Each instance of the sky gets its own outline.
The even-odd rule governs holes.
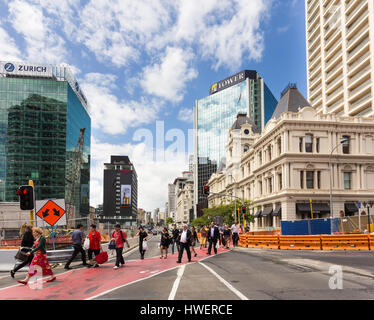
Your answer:
[[[148,211],[160,208],[163,212],[167,198],[167,185],[188,168],[188,156],[193,153],[192,127],[194,102],[208,95],[210,85],[242,70],[249,69],[258,71],[278,101],[281,92],[289,82],[296,83],[301,93],[306,97],[307,92],[306,83],[304,0],[114,0],[0,0],[0,60],[69,65],[76,77],[89,103],[92,124],[90,202],[93,207],[103,203],[103,163],[110,162],[110,155],[128,155],[135,166],[138,177],[138,206]]]

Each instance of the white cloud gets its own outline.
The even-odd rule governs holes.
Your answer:
[[[290,26],[288,25],[286,26],[278,27],[277,29],[277,33],[285,33],[289,30]]]
[[[194,58],[193,54],[180,48],[168,47],[166,49],[166,53],[161,62],[147,67],[143,69],[144,78],[142,79],[141,84],[144,89],[148,94],[152,94],[173,102],[179,102],[183,99],[185,91],[186,83],[197,77],[198,73],[196,69],[190,66],[191,62]]]
[[[138,207],[151,211],[155,208],[159,207],[163,207],[167,199],[167,185],[173,181],[175,177],[180,175],[183,170],[188,168],[188,162],[185,154],[176,154],[166,151],[165,158],[157,161],[153,159],[153,150],[149,150],[144,143],[134,144],[122,144],[118,145],[100,142],[93,138],[91,142],[91,173],[90,202],[93,207],[103,203],[103,163],[110,162],[110,155],[127,155],[133,163],[138,176]]]
[[[13,38],[11,38],[9,34],[1,27],[0,28],[0,56],[2,60],[9,60],[16,61],[21,60],[21,54]]]
[[[120,100],[114,93],[116,76],[111,74],[87,73],[81,83],[82,88],[89,102],[91,107],[92,127],[101,130],[106,133],[115,135],[125,133],[129,127],[134,127],[151,122],[156,119],[158,112],[162,105],[161,103],[154,100],[143,98],[138,101],[132,101]]]
[[[9,2],[9,19],[14,29],[23,36],[26,44],[26,52],[25,56],[29,61],[53,63],[59,63],[64,60],[68,56],[66,48],[65,41],[53,31],[51,19],[44,16],[42,8],[38,5],[34,5],[22,0],[14,0]]]
[[[181,108],[179,111],[178,115],[178,119],[181,121],[187,122],[188,123],[192,123],[193,121],[193,119],[194,113],[192,108]]]

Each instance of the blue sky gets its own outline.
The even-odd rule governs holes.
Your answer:
[[[277,99],[285,86],[290,82],[296,82],[301,93],[306,95],[304,0],[191,0],[187,1],[165,0],[112,0],[0,0],[0,60],[25,61],[39,63],[68,64],[75,74],[90,104],[92,124],[91,151],[92,155],[91,186],[91,206],[102,203],[102,193],[103,163],[109,161],[111,154],[129,155],[135,166],[139,177],[139,207],[149,210],[159,207],[163,209],[167,200],[167,184],[188,167],[187,131],[192,128],[192,111],[195,100],[208,95],[210,85],[244,69],[253,69],[259,72]],[[156,121],[171,141],[164,141],[164,150],[156,141],[162,142],[166,138],[156,131]],[[181,137],[184,132],[186,144],[177,146],[175,136]]]

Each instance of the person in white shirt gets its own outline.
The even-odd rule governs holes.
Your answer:
[[[238,227],[237,222],[235,222],[231,227],[232,234],[233,246],[236,247],[238,243],[239,237],[239,225]]]
[[[192,235],[191,231],[187,229],[187,225],[184,225],[183,227],[183,231],[181,232],[180,237],[179,244],[180,242],[180,248],[179,252],[178,259],[177,263],[181,263],[182,258],[183,254],[183,251],[186,250],[187,252],[188,261],[191,262],[191,254],[190,249],[192,237]]]

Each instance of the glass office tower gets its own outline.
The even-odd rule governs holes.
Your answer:
[[[0,62],[0,201],[15,202],[19,200],[16,191],[20,185],[28,184],[28,180],[33,180],[36,200],[51,199],[64,199],[72,205],[75,217],[89,215],[90,146],[91,123],[86,99],[68,68],[62,66],[34,65],[23,63]]]
[[[224,165],[226,152],[225,148],[228,138],[228,131],[236,119],[238,113],[246,113],[255,122],[259,134],[270,119],[277,105],[277,101],[258,73],[253,70],[244,70],[235,75],[227,78],[212,85],[210,89],[210,95],[206,97],[196,101],[194,112],[195,146],[194,159],[197,169],[194,174],[195,186],[195,199],[198,199],[197,203],[206,203],[206,198],[202,193],[202,188],[208,181],[212,173]]]

